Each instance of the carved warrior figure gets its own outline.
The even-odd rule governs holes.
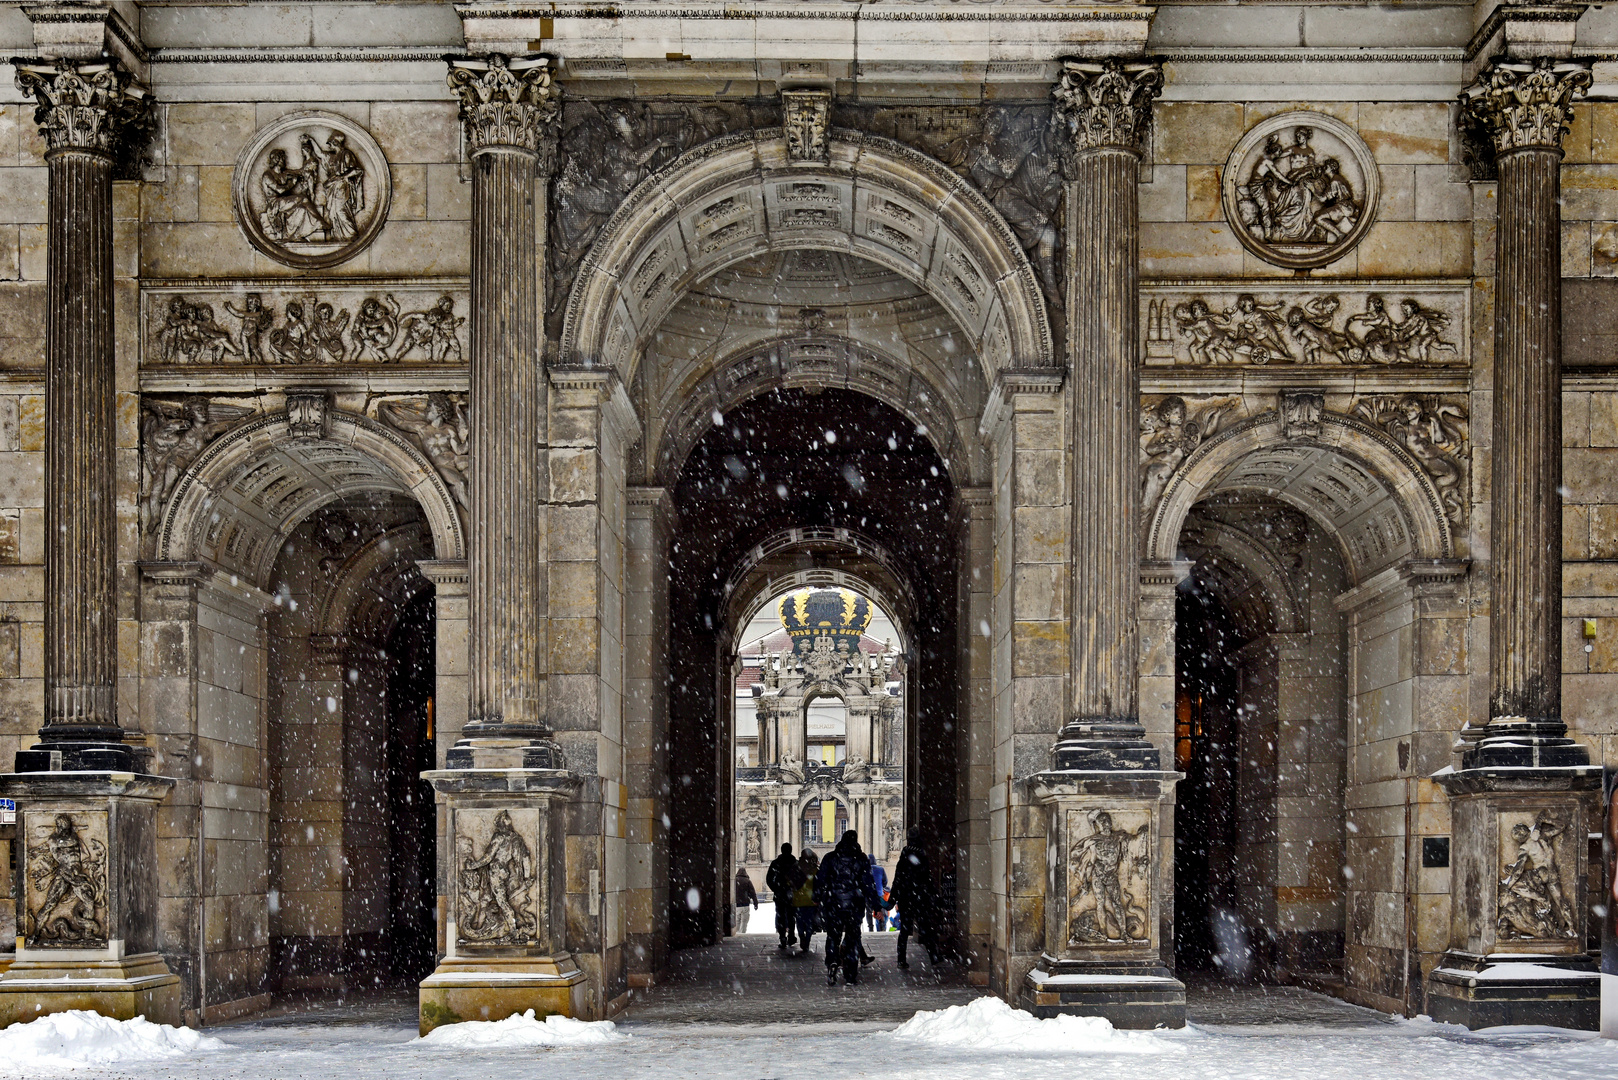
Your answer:
[[[1074,944],[1137,943],[1148,939],[1146,900],[1125,886],[1149,866],[1149,821],[1130,831],[1115,828],[1111,814],[1105,811],[1092,811],[1086,816],[1091,830],[1088,835],[1073,838],[1068,849],[1071,900],[1069,937]]]
[[[214,402],[201,395],[190,395],[174,400],[143,398],[141,404],[141,487],[139,509],[140,527],[144,533],[156,528],[168,501],[181,476],[206,446],[220,433],[251,412],[251,408]]]
[[[1237,399],[1223,399],[1206,403],[1195,419],[1191,418],[1185,398],[1170,395],[1157,404],[1142,409],[1140,432],[1143,510],[1151,508],[1166,486],[1169,479],[1192,452],[1206,439],[1215,433],[1223,416],[1237,405]]]
[[[1502,938],[1517,940],[1572,938],[1576,933],[1572,912],[1563,888],[1562,873],[1558,861],[1558,845],[1567,828],[1566,822],[1556,820],[1546,811],[1541,811],[1532,825],[1519,821],[1511,827],[1511,841],[1515,846],[1516,858],[1504,866],[1499,893],[1497,930]]]
[[[438,470],[457,503],[464,509],[470,509],[468,482],[471,460],[469,440],[470,432],[466,395],[461,393],[430,393],[421,403],[385,402],[379,406],[379,415],[391,425],[411,434],[428,458]]]
[[[34,942],[58,946],[94,946],[106,940],[106,848],[99,840],[82,838],[77,824],[70,813],[57,813],[54,818],[54,825],[42,844],[29,844],[28,874],[33,889],[43,892],[37,903],[30,904],[31,938]]]
[[[1461,406],[1443,402],[1435,394],[1372,395],[1354,406],[1354,414],[1379,427],[1407,450],[1430,478],[1437,489],[1446,515],[1453,523],[1462,521],[1464,491],[1461,455],[1464,443],[1466,414]]]
[[[537,925],[530,901],[530,892],[537,879],[533,854],[528,844],[515,829],[509,811],[501,810],[495,817],[492,831],[481,858],[473,858],[473,841],[469,838],[461,837],[460,848],[458,928],[464,940],[492,944],[518,944],[537,935]]]

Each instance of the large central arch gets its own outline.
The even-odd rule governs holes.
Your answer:
[[[560,350],[562,363],[614,368],[625,384],[631,383],[645,341],[688,288],[727,266],[771,250],[810,248],[844,251],[897,272],[935,296],[969,337],[990,381],[997,370],[1053,367],[1055,360],[1050,326],[1036,275],[1006,222],[981,194],[943,164],[890,140],[840,129],[831,136],[828,164],[792,162],[779,128],[729,136],[695,148],[638,187],[610,219],[582,265],[567,306]]]

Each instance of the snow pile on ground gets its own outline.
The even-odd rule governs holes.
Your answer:
[[[1025,1053],[1061,1052],[1072,1053],[1150,1054],[1182,1051],[1180,1047],[1148,1032],[1115,1030],[1105,1018],[1062,1015],[1047,1019],[1037,1018],[994,997],[981,997],[963,1006],[953,1006],[939,1011],[920,1011],[890,1034],[895,1038],[939,1046]]]
[[[151,1023],[142,1017],[121,1021],[81,1009],[53,1014],[0,1031],[0,1072],[20,1074],[114,1064],[162,1061],[200,1052],[224,1049],[227,1044],[191,1029]]]
[[[473,1021],[450,1024],[437,1027],[419,1040],[416,1045],[444,1049],[487,1049],[537,1047],[573,1047],[598,1045],[625,1041],[631,1036],[617,1031],[617,1025],[610,1021],[587,1022],[552,1014],[541,1020],[535,1018],[534,1009],[519,1015],[515,1014],[498,1021]]]

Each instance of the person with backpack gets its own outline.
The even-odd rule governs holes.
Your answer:
[[[775,927],[781,950],[790,951],[795,943],[795,911],[793,895],[802,883],[797,860],[792,854],[792,844],[783,842],[780,855],[769,864],[765,879],[766,889],[772,892],[775,906]]]
[[[744,868],[738,868],[736,873],[734,895],[736,910],[733,934],[742,935],[747,933],[751,911],[758,907],[758,897],[750,876]]]
[[[842,968],[845,986],[858,983],[861,963],[861,925],[867,913],[883,902],[874,887],[868,856],[860,849],[854,830],[845,832],[834,850],[821,864],[815,883],[815,895],[827,935],[825,960],[829,985],[836,985],[838,966]]]

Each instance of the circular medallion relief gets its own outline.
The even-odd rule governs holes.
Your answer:
[[[233,203],[238,224],[253,245],[273,260],[303,269],[329,267],[348,260],[369,245],[385,223],[392,196],[388,164],[379,146],[366,130],[346,117],[320,112],[300,112],[281,117],[259,131],[239,156],[233,179]]]
[[[1223,176],[1224,213],[1244,246],[1263,260],[1285,267],[1298,269],[1322,266],[1340,258],[1357,244],[1375,217],[1379,188],[1379,175],[1370,150],[1351,127],[1332,117],[1310,112],[1293,112],[1270,118],[1251,129],[1238,143],[1227,162]]]

